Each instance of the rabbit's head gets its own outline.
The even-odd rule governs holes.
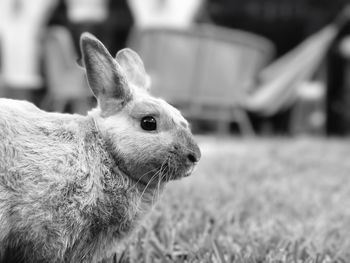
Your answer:
[[[83,61],[87,76],[89,85],[98,101],[98,107],[89,113],[94,118],[96,126],[107,144],[120,170],[129,177],[144,186],[151,187],[173,179],[177,179],[189,175],[200,158],[201,154],[199,148],[195,142],[191,133],[188,122],[183,118],[179,111],[161,99],[152,97],[148,92],[149,80],[140,57],[133,51],[129,49],[124,49],[118,52],[114,59],[101,42],[90,34],[84,33],[81,38],[81,48],[83,56]]]

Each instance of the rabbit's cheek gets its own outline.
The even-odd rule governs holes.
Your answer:
[[[157,184],[162,181],[162,177],[164,176],[164,169],[160,166],[152,166],[144,165],[146,166],[141,166],[136,170],[134,171],[134,175],[133,175],[138,181],[152,186]]]
[[[138,183],[147,187],[150,188],[157,186],[157,187],[164,182],[168,170],[167,165],[167,160],[163,158],[162,159],[153,157],[148,159],[143,159],[141,163],[139,158],[135,158],[127,157],[124,159],[118,161],[120,168],[130,177]]]

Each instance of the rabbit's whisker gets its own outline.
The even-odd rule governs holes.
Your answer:
[[[156,192],[157,194],[157,201],[160,197],[160,189],[161,183],[164,179],[165,178],[166,178],[167,173],[165,171],[168,167],[168,159],[170,158],[167,158],[163,163],[162,168],[161,166],[161,170],[164,165],[164,171],[161,171],[159,175],[158,188]]]
[[[158,169],[156,173],[151,177],[149,181],[146,185],[139,198],[139,202],[137,203],[141,203],[144,195],[145,194],[147,189],[155,178],[157,177],[160,172],[161,174],[161,172],[164,162],[163,162],[160,168],[161,169]]]
[[[163,169],[167,159],[165,159],[161,165],[161,166],[157,172],[153,175],[149,181],[149,182],[146,186],[141,195],[140,197],[141,201],[147,189],[156,177],[162,176],[163,172],[164,172]],[[160,186],[161,180],[157,182],[159,183],[157,190],[153,192],[151,200],[152,205],[153,205],[154,197],[155,193],[159,193],[160,191]]]
[[[155,168],[153,169],[152,169],[149,171],[145,173],[136,180],[134,179],[135,182],[132,186],[132,188],[135,188],[139,183],[143,183],[144,184],[141,180],[147,175],[159,169]]]

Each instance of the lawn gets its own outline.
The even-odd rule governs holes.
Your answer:
[[[169,184],[149,218],[143,222],[141,229],[127,246],[123,248],[116,259],[117,262],[274,262],[311,262],[315,263],[328,262],[350,262],[350,160],[350,140],[331,140],[304,138],[300,139],[255,139],[227,138],[218,139],[207,137],[199,137],[203,157],[194,174],[190,177]]]

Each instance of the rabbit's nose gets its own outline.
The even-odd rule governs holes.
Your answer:
[[[181,158],[186,158],[186,164],[189,165],[193,165],[197,163],[200,160],[201,156],[201,152],[199,147],[195,141],[192,134],[186,130],[182,129],[181,129],[177,131],[177,137],[181,140],[175,144],[174,147],[175,151],[176,151],[183,157]]]
[[[200,160],[201,156],[201,152],[198,146],[196,145],[192,145],[191,150],[191,151],[187,156],[188,160],[192,163],[196,163]]]
[[[193,163],[196,163],[198,161],[195,155],[193,154],[188,154],[188,156],[187,156],[189,161]]]
[[[200,160],[193,154],[188,154],[187,159],[188,157],[188,160],[192,163],[196,163]]]

